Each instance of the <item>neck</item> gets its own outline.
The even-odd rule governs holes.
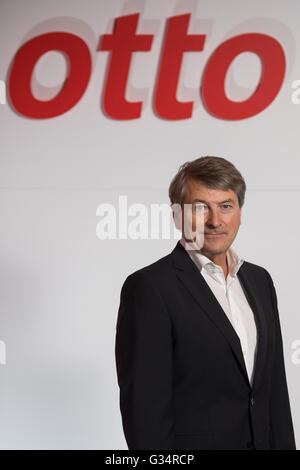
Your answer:
[[[194,246],[194,250],[198,251],[209,259],[217,265],[221,266],[223,270],[225,279],[227,278],[228,273],[227,252],[228,251],[221,253],[213,254],[205,252],[205,250],[201,249],[196,245],[195,241],[190,239],[186,239],[184,236],[182,239],[184,244],[188,243],[191,245],[189,246]]]

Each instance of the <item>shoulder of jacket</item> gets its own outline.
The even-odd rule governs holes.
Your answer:
[[[272,278],[270,274],[267,269],[262,266],[252,263],[248,261],[244,261],[243,265],[247,272],[254,276],[264,279],[266,279],[270,282],[273,282]]]
[[[171,258],[170,254],[165,256],[150,264],[138,269],[127,276],[124,283],[128,283],[133,284],[143,282],[152,282],[164,275],[170,268],[171,264]]]

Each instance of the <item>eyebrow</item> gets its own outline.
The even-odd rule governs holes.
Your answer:
[[[233,204],[234,206],[235,202],[233,199],[229,198],[229,199],[219,202],[218,204],[223,204],[229,202]],[[194,199],[192,202],[192,203],[197,202],[201,202],[206,204],[208,205],[210,204],[206,201],[201,199]]]

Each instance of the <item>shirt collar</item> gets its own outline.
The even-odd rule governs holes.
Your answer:
[[[180,242],[185,249],[198,267],[200,271],[205,270],[209,272],[213,269],[222,270],[222,268],[217,265],[204,255],[200,251],[195,249],[193,244],[188,242],[182,236]],[[237,274],[237,273],[244,261],[244,259],[238,255],[236,251],[230,246],[226,254],[229,271],[229,274],[234,278]]]

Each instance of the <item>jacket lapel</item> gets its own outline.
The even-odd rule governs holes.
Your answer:
[[[179,241],[172,252],[174,264],[177,276],[205,313],[221,332],[228,342],[239,364],[242,373],[250,388],[251,388],[242,351],[240,340],[235,330],[230,321],[197,267]],[[253,387],[257,385],[257,382],[263,370],[263,358],[265,357],[266,341],[266,335],[263,334],[265,327],[264,315],[259,303],[255,301],[256,291],[255,287],[247,275],[244,263],[238,272],[238,276],[246,292],[249,303],[254,313],[256,319],[258,334],[258,345],[254,375]]]
[[[262,286],[258,285],[256,280],[247,269],[247,262],[244,262],[237,274],[238,276],[249,304],[254,313],[257,329],[257,343],[256,356],[254,364],[254,374],[252,387],[254,391],[258,386],[259,382],[263,376],[267,347],[267,327],[265,314],[261,303],[258,299],[258,294],[261,290]]]

